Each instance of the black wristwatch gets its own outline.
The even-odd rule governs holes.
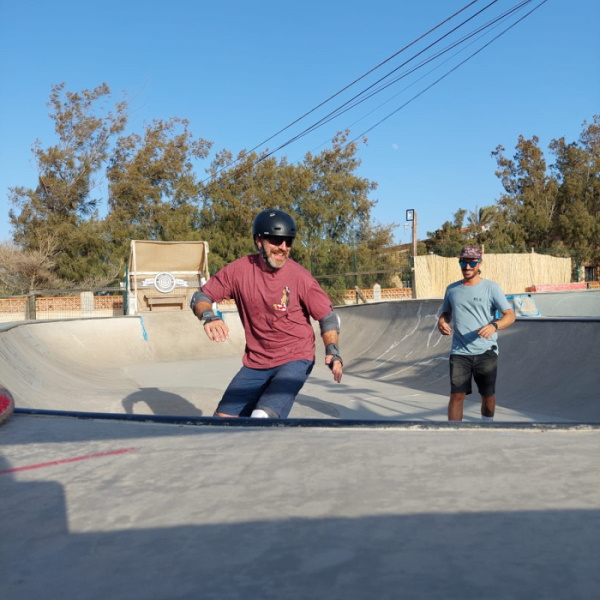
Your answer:
[[[495,328],[497,332],[498,330],[498,323],[496,322],[492,322],[491,325],[493,325]]]

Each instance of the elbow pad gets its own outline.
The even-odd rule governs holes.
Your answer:
[[[199,302],[206,302],[212,305],[214,301],[209,297],[201,289],[194,293],[191,298],[190,303],[190,307],[194,312],[194,305]]]
[[[341,322],[339,317],[333,310],[331,312],[321,319],[320,318],[319,323],[321,334],[325,333],[325,332],[334,330],[340,333],[340,328]]]

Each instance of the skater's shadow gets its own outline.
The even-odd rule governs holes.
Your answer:
[[[155,387],[149,387],[147,388],[142,388],[123,399],[122,403],[124,410],[127,414],[141,413],[146,411],[134,410],[136,404],[143,403],[156,415],[183,416],[202,416],[202,411],[188,400],[177,394],[166,392]]]

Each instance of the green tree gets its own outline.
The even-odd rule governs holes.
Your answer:
[[[600,116],[595,116],[591,123],[584,122],[579,142],[567,143],[563,137],[552,141],[550,147],[556,158],[553,169],[560,183],[558,194],[558,216],[556,224],[556,232],[565,246],[572,252],[578,263],[589,262],[600,264]]]
[[[305,265],[318,275],[363,271],[391,270],[400,266],[398,254],[383,254],[382,249],[393,245],[393,231],[397,224],[383,225],[372,221],[371,212],[376,203],[368,195],[376,189],[377,184],[355,174],[361,163],[358,154],[357,142],[348,143],[348,131],[339,133],[332,139],[332,146],[317,155],[307,153],[302,163],[302,167],[309,177],[308,186],[302,194],[298,196],[294,205],[300,221],[305,254],[302,258]],[[356,277],[351,285],[346,277],[346,286],[352,287],[356,284],[362,287],[378,283],[388,285],[394,275],[381,273]],[[323,280],[324,287],[335,286],[330,280]]]
[[[255,153],[240,152],[235,160],[230,152],[223,150],[218,153],[213,161],[209,170],[210,179],[202,188],[201,230],[203,238],[209,241],[211,269],[215,270],[236,259],[255,251],[251,231],[255,216],[262,210],[268,208],[280,208],[295,216],[292,205],[293,197],[302,190],[302,178],[297,167],[289,164],[285,158],[278,161],[275,157],[262,158]]]
[[[500,253],[508,253],[527,250],[525,243],[520,238],[522,230],[507,218],[508,211],[497,205],[489,205],[469,212],[468,223],[468,237],[469,243],[474,243],[485,248],[485,252]],[[520,240],[519,244],[515,244],[515,240]]]
[[[486,252],[495,253],[512,253],[527,252],[529,249],[523,238],[523,230],[519,225],[510,219],[508,211],[498,206],[494,206],[494,219],[489,229],[484,233],[476,238],[476,242],[484,246]]]
[[[118,263],[128,256],[130,239],[168,241],[197,239],[200,224],[198,202],[200,187],[194,171],[194,161],[207,157],[211,143],[203,139],[194,139],[189,129],[189,123],[186,119],[173,118],[167,121],[157,120],[146,126],[143,136],[135,133],[117,140],[116,147],[110,158],[107,173],[109,187],[108,214],[106,218],[107,230],[114,244],[112,261]]]
[[[211,165],[210,179],[203,188],[202,231],[210,245],[213,269],[219,268],[237,258],[254,251],[251,230],[253,219],[260,210],[271,207],[282,209],[290,213],[298,224],[298,233],[293,252],[293,258],[316,275],[339,274],[354,271],[354,257],[360,269],[390,268],[390,261],[383,258],[381,249],[392,244],[394,224],[384,226],[372,222],[370,212],[375,203],[368,198],[368,193],[375,189],[375,184],[354,174],[360,164],[357,144],[347,144],[347,134],[338,134],[334,139],[331,147],[316,155],[308,153],[300,164],[289,164],[285,158],[278,160],[271,156],[265,158],[254,153],[241,152],[236,159],[227,151],[220,152]],[[336,287],[332,281],[323,280],[324,287]]]
[[[473,235],[480,239],[484,238],[485,234],[489,231],[494,224],[497,210],[495,206],[486,206],[479,208],[476,206],[474,211],[469,211],[468,218],[468,226]]]
[[[87,227],[87,220],[96,216],[100,198],[96,176],[107,157],[111,140],[125,128],[127,104],[119,101],[111,111],[107,107],[111,91],[106,84],[76,93],[65,91],[64,83],[53,86],[49,102],[50,116],[54,121],[58,143],[46,149],[37,140],[32,148],[38,171],[38,186],[34,189],[19,187],[10,188],[9,197],[13,207],[9,213],[14,232],[13,239],[26,252],[44,252],[43,246],[48,239],[52,240],[53,255],[48,257],[54,264],[54,274],[61,278],[79,280],[89,276],[106,274],[105,262],[89,254],[89,241],[81,235],[80,228]]]
[[[465,245],[474,242],[470,237],[469,229],[464,226],[465,217],[468,211],[464,209],[459,209],[453,214],[454,218],[453,222],[448,221],[444,222],[441,228],[433,232],[427,232],[428,238],[426,242],[428,251],[441,256],[450,257],[458,256],[461,248]]]
[[[497,162],[496,175],[500,178],[505,192],[498,201],[499,206],[504,210],[508,221],[516,225],[513,232],[515,245],[524,244],[541,248],[548,248],[552,246],[558,199],[558,184],[555,178],[547,174],[547,166],[543,153],[538,145],[540,139],[535,135],[530,141],[519,135],[514,156],[511,160],[503,155],[504,147],[498,146],[492,153]]]
[[[377,184],[355,174],[361,163],[358,157],[358,147],[356,143],[347,143],[348,132],[336,134],[332,142],[333,146],[316,155],[307,152],[302,164],[311,176],[308,189],[297,200],[297,210],[310,237],[306,241],[312,244],[324,240],[352,245],[368,236],[371,211],[375,204],[367,195],[376,189]]]

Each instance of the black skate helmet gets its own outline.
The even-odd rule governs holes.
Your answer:
[[[286,213],[278,209],[267,209],[260,212],[255,218],[252,229],[253,236],[257,235],[261,238],[264,236],[278,236],[296,238],[296,226],[294,220]]]

